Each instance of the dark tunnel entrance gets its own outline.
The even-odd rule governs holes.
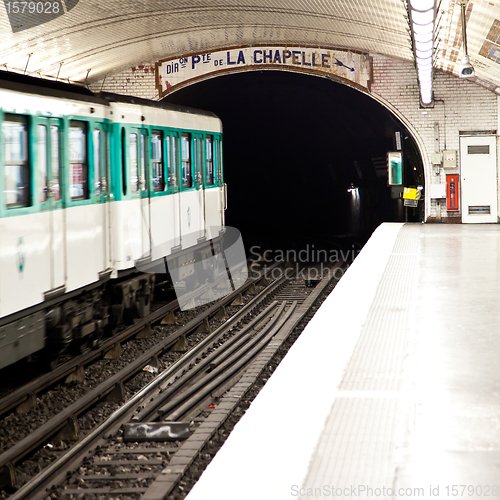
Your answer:
[[[403,200],[399,199],[401,190],[387,187],[386,153],[396,150],[395,132],[400,132],[403,152],[403,182],[406,187],[423,186],[424,178],[422,162],[415,142],[403,125],[391,112],[373,99],[350,87],[330,80],[297,73],[277,71],[241,73],[214,78],[182,89],[167,97],[164,101],[212,111],[220,117],[224,126],[224,160],[225,180],[228,186],[228,209],[226,213],[226,223],[239,229],[245,238],[281,237],[298,243],[302,241],[332,242],[344,239],[355,239],[362,244],[375,228],[384,221],[420,221],[423,215],[422,201],[417,209],[403,207]]]

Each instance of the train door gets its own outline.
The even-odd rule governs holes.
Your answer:
[[[191,134],[183,132],[181,136],[181,159],[180,170],[181,174],[180,185],[180,217],[181,241],[182,247],[185,248],[196,245],[197,237],[196,233],[197,205],[193,171],[192,138]]]
[[[61,122],[57,119],[39,119],[37,126],[37,150],[38,158],[37,165],[41,191],[40,195],[41,211],[46,212],[48,220],[48,227],[50,262],[50,290],[64,289],[66,282],[65,233],[64,206],[61,187],[61,153],[62,149],[61,138]]]
[[[167,187],[169,194],[168,198],[170,199],[169,206],[171,206],[172,229],[173,227],[171,247],[174,248],[181,246],[181,232],[180,209],[180,185],[179,146],[179,136],[175,133],[167,136],[166,141],[168,165],[167,166]],[[166,250],[170,252],[171,248]]]
[[[149,174],[149,149],[148,134],[146,130],[142,129],[139,134],[139,154],[140,168],[141,203],[142,225],[142,254],[144,258],[150,256],[151,248],[151,231],[150,196],[150,180],[151,176]]]
[[[198,239],[202,239],[206,237],[205,208],[205,193],[204,174],[205,170],[204,165],[204,140],[202,135],[198,134],[194,134],[193,146],[194,150],[195,172],[195,186],[197,194],[197,207],[196,222],[198,237]]]
[[[462,207],[462,223],[497,223],[497,135],[460,136],[460,152]]]
[[[99,225],[103,228],[103,237],[100,243],[102,250],[102,269],[104,270],[110,267],[110,253],[111,255],[110,241],[111,235],[109,230],[110,212],[110,208],[108,203],[109,199],[109,178],[110,158],[109,135],[106,124],[96,124],[93,130],[94,177],[96,202],[99,207],[97,216],[99,221]]]
[[[216,176],[216,182],[218,183],[220,191],[221,199],[220,209],[221,213],[220,219],[221,227],[225,227],[225,211],[227,208],[227,188],[224,182],[223,171],[223,151],[222,138],[215,139],[215,146],[216,170],[215,168]]]
[[[220,142],[219,138],[212,135],[206,135],[205,140],[205,217],[207,232],[207,238],[212,238],[217,237],[223,225],[223,191],[220,164]]]
[[[129,224],[129,228],[138,239],[135,251],[139,250],[140,256],[133,255],[136,258],[145,258],[150,256],[151,241],[150,230],[150,213],[149,194],[150,192],[148,172],[148,162],[149,158],[148,151],[147,131],[144,129],[133,129],[129,135],[129,150],[131,191],[133,207],[132,219]]]

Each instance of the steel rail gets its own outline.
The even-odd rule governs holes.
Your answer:
[[[284,312],[284,303],[277,313],[276,323],[267,326],[249,342],[222,363],[215,369],[194,385],[188,392],[189,398],[180,405],[168,405],[158,410],[162,420],[169,421],[174,421],[183,417],[201,401],[208,395],[218,388],[225,382],[249,364],[262,350],[272,339],[290,317],[296,308],[297,303],[295,301],[288,310]]]
[[[216,363],[219,365],[228,357],[238,350],[251,339],[247,334],[263,321],[270,318],[271,327],[276,323],[281,313],[282,308],[275,312],[278,302],[273,302],[268,308],[255,318],[221,347],[192,368],[180,378],[170,385],[137,415],[133,419],[134,422],[142,422],[155,420],[157,416],[157,408],[165,405],[165,404],[174,406],[179,404],[190,395],[189,390],[183,391],[181,389],[203,370],[207,369],[211,364]],[[177,393],[175,400],[168,403],[165,402]],[[211,373],[215,373],[212,369]]]
[[[121,371],[97,386],[57,415],[52,418],[25,438],[17,443],[0,455],[0,472],[13,471],[16,463],[44,443],[63,428],[66,424],[102,400],[116,388],[139,372],[157,356],[175,344],[178,338],[194,331],[207,319],[215,315],[219,310],[227,305],[256,282],[261,281],[261,276],[250,280],[242,286],[203,312],[160,343],[150,349]],[[153,319],[149,316],[131,327],[139,331],[149,322],[156,321],[162,317],[162,310],[152,313]],[[259,295],[260,300],[277,288],[287,280],[280,280],[272,284]],[[185,360],[191,359],[194,355],[193,351]],[[255,306],[257,297],[251,301]],[[238,315],[239,322],[244,315]]]
[[[82,367],[98,359],[115,345],[126,341],[130,338],[144,329],[148,324],[152,324],[158,322],[170,313],[180,309],[177,299],[151,313],[146,317],[142,319],[106,340],[99,346],[90,351],[72,359],[56,368],[50,372],[41,376],[0,399],[0,415],[12,410],[31,398],[34,399],[34,395],[50,387],[59,381],[69,376]],[[233,297],[244,292],[253,284],[262,278],[251,278],[241,287],[230,294]],[[190,298],[195,298],[204,294],[210,285],[204,285],[190,294]],[[276,267],[273,264],[269,269]]]
[[[31,395],[42,391],[75,372],[78,368],[86,365],[98,359],[115,345],[123,342],[142,330],[149,323],[153,323],[160,320],[169,313],[178,309],[178,301],[176,300],[159,309],[145,318],[103,342],[100,346],[61,365],[52,371],[41,376],[1,399],[0,400],[0,415],[1,415],[18,406],[28,399]]]
[[[289,336],[310,311],[318,298],[332,280],[325,276],[303,303],[298,305],[278,331],[273,333],[272,341],[255,358],[256,367],[251,363],[249,370],[244,372],[245,381],[240,384],[233,385],[234,379],[239,378],[239,373],[231,379],[231,389],[226,382],[223,390],[230,390],[219,402],[221,407],[220,412],[212,413],[179,449],[179,455],[175,454],[169,461],[169,465],[156,480],[152,483],[141,497],[150,500],[164,500],[168,498],[182,479],[198,456],[223,424],[231,413],[240,403],[252,385],[251,378],[255,382],[263,372],[265,366],[270,362]],[[85,489],[79,489],[71,492],[85,493]]]

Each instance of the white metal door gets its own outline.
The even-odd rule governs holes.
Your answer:
[[[180,161],[179,138],[176,134],[172,134],[167,143],[171,145],[169,149],[169,165],[168,180],[170,196],[172,199],[172,209],[171,213],[173,232],[173,240],[171,243],[171,247],[177,247],[181,245],[181,223],[180,218],[181,214],[180,197],[180,186],[182,182],[182,175],[180,172]]]
[[[462,223],[497,223],[497,139],[496,135],[460,136],[461,189],[462,197]]]
[[[149,160],[149,145],[147,131],[142,129],[139,135],[139,168],[141,199],[142,227],[142,257],[149,257],[151,254],[151,227],[150,223],[151,219],[150,208],[150,189]]]
[[[109,168],[110,162],[109,137],[106,124],[96,124],[93,130],[94,177],[95,183],[95,192],[97,203],[101,208],[97,211],[98,223],[102,229],[102,269],[104,270],[110,267],[110,249],[111,245],[109,233],[109,222],[110,218],[109,207],[109,191],[108,187],[109,183]]]
[[[205,207],[205,185],[204,178],[205,174],[204,161],[204,142],[203,137],[199,133],[194,139],[195,172],[195,180],[198,202],[197,228],[198,232],[198,239],[205,238],[206,236]]]
[[[39,172],[42,178],[41,208],[43,212],[47,213],[49,226],[48,231],[50,239],[50,291],[64,286],[66,282],[65,251],[65,234],[64,205],[60,186],[61,170],[61,125],[58,119],[41,119],[37,127],[38,141],[38,154]]]

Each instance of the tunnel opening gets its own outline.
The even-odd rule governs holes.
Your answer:
[[[163,101],[213,111],[221,118],[224,128],[224,169],[228,192],[227,224],[239,228],[246,242],[258,239],[286,239],[298,245],[305,241],[328,245],[341,241],[355,241],[362,245],[381,222],[423,221],[423,200],[415,208],[403,207],[402,187],[389,187],[385,155],[389,152],[402,148],[404,187],[424,186],[423,164],[415,141],[400,121],[385,107],[360,91],[329,79],[282,71],[251,71],[212,78],[181,89],[166,97]]]

